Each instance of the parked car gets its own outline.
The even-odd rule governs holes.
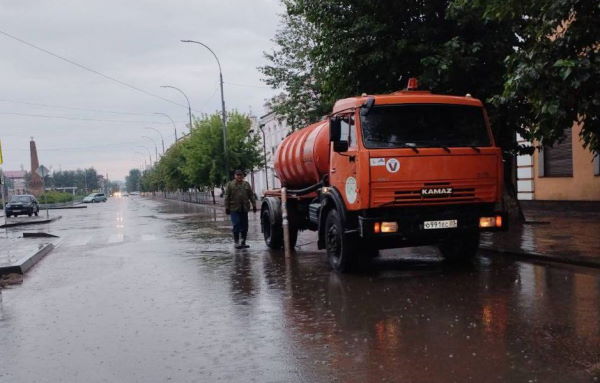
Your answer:
[[[33,195],[13,195],[5,207],[5,211],[6,217],[10,217],[12,215],[17,216],[22,214],[26,214],[29,216],[33,215],[38,216],[39,210],[39,203]]]
[[[103,193],[92,193],[90,194],[84,198],[82,202],[87,203],[107,202],[107,196]]]

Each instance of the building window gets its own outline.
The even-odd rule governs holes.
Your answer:
[[[552,146],[544,146],[542,154],[540,157],[540,176],[549,177],[572,177],[573,175],[572,135],[572,129],[565,129],[565,137],[563,141]]]
[[[596,154],[594,158],[594,175],[596,176],[600,175],[600,154]]]

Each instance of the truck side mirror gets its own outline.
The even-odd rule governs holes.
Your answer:
[[[330,141],[332,142],[336,142],[340,141],[341,137],[341,118],[337,116],[330,118],[329,122],[330,124],[329,129],[330,137]]]
[[[349,145],[347,141],[334,141],[333,144],[333,150],[336,152],[344,152],[348,151]]]
[[[347,141],[343,141],[341,136],[342,134],[342,120],[339,116],[335,116],[330,119],[330,127],[329,125],[330,131],[330,141],[333,142],[333,150],[336,152],[344,152],[348,150],[349,145]]]

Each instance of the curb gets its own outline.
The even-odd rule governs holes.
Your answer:
[[[165,198],[161,197],[143,197],[150,200],[160,201],[173,202],[189,204],[195,206],[201,206],[224,209],[224,205],[220,203],[213,204],[212,202],[208,203],[199,203],[174,199]]]
[[[58,242],[56,245],[53,243],[49,243],[32,255],[23,257],[13,265],[2,267],[0,267],[0,275],[15,273],[19,274],[23,274],[26,272],[44,257],[54,249],[58,246]]]
[[[490,246],[480,246],[480,249],[504,255],[520,258],[528,258],[534,260],[557,263],[596,268],[600,268],[600,260],[590,260],[590,257],[575,256],[567,258],[548,255],[540,253],[514,250],[501,249]]]
[[[89,206],[83,205],[79,205],[75,206],[71,206],[55,207],[50,207],[46,208],[49,210],[53,210],[66,209],[64,210],[73,209],[84,209],[88,207]]]
[[[29,225],[39,224],[50,223],[54,221],[58,220],[62,218],[62,216],[58,216],[48,219],[44,220],[26,221],[21,222],[9,223],[2,225],[0,225],[0,228],[4,228],[20,226]]]

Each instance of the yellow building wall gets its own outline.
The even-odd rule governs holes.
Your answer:
[[[595,176],[594,171],[593,154],[588,150],[583,148],[579,135],[582,127],[576,124],[573,127],[572,141],[573,149],[573,177],[539,177],[539,157],[537,149],[534,154],[534,200],[567,200],[600,201],[600,176]]]

